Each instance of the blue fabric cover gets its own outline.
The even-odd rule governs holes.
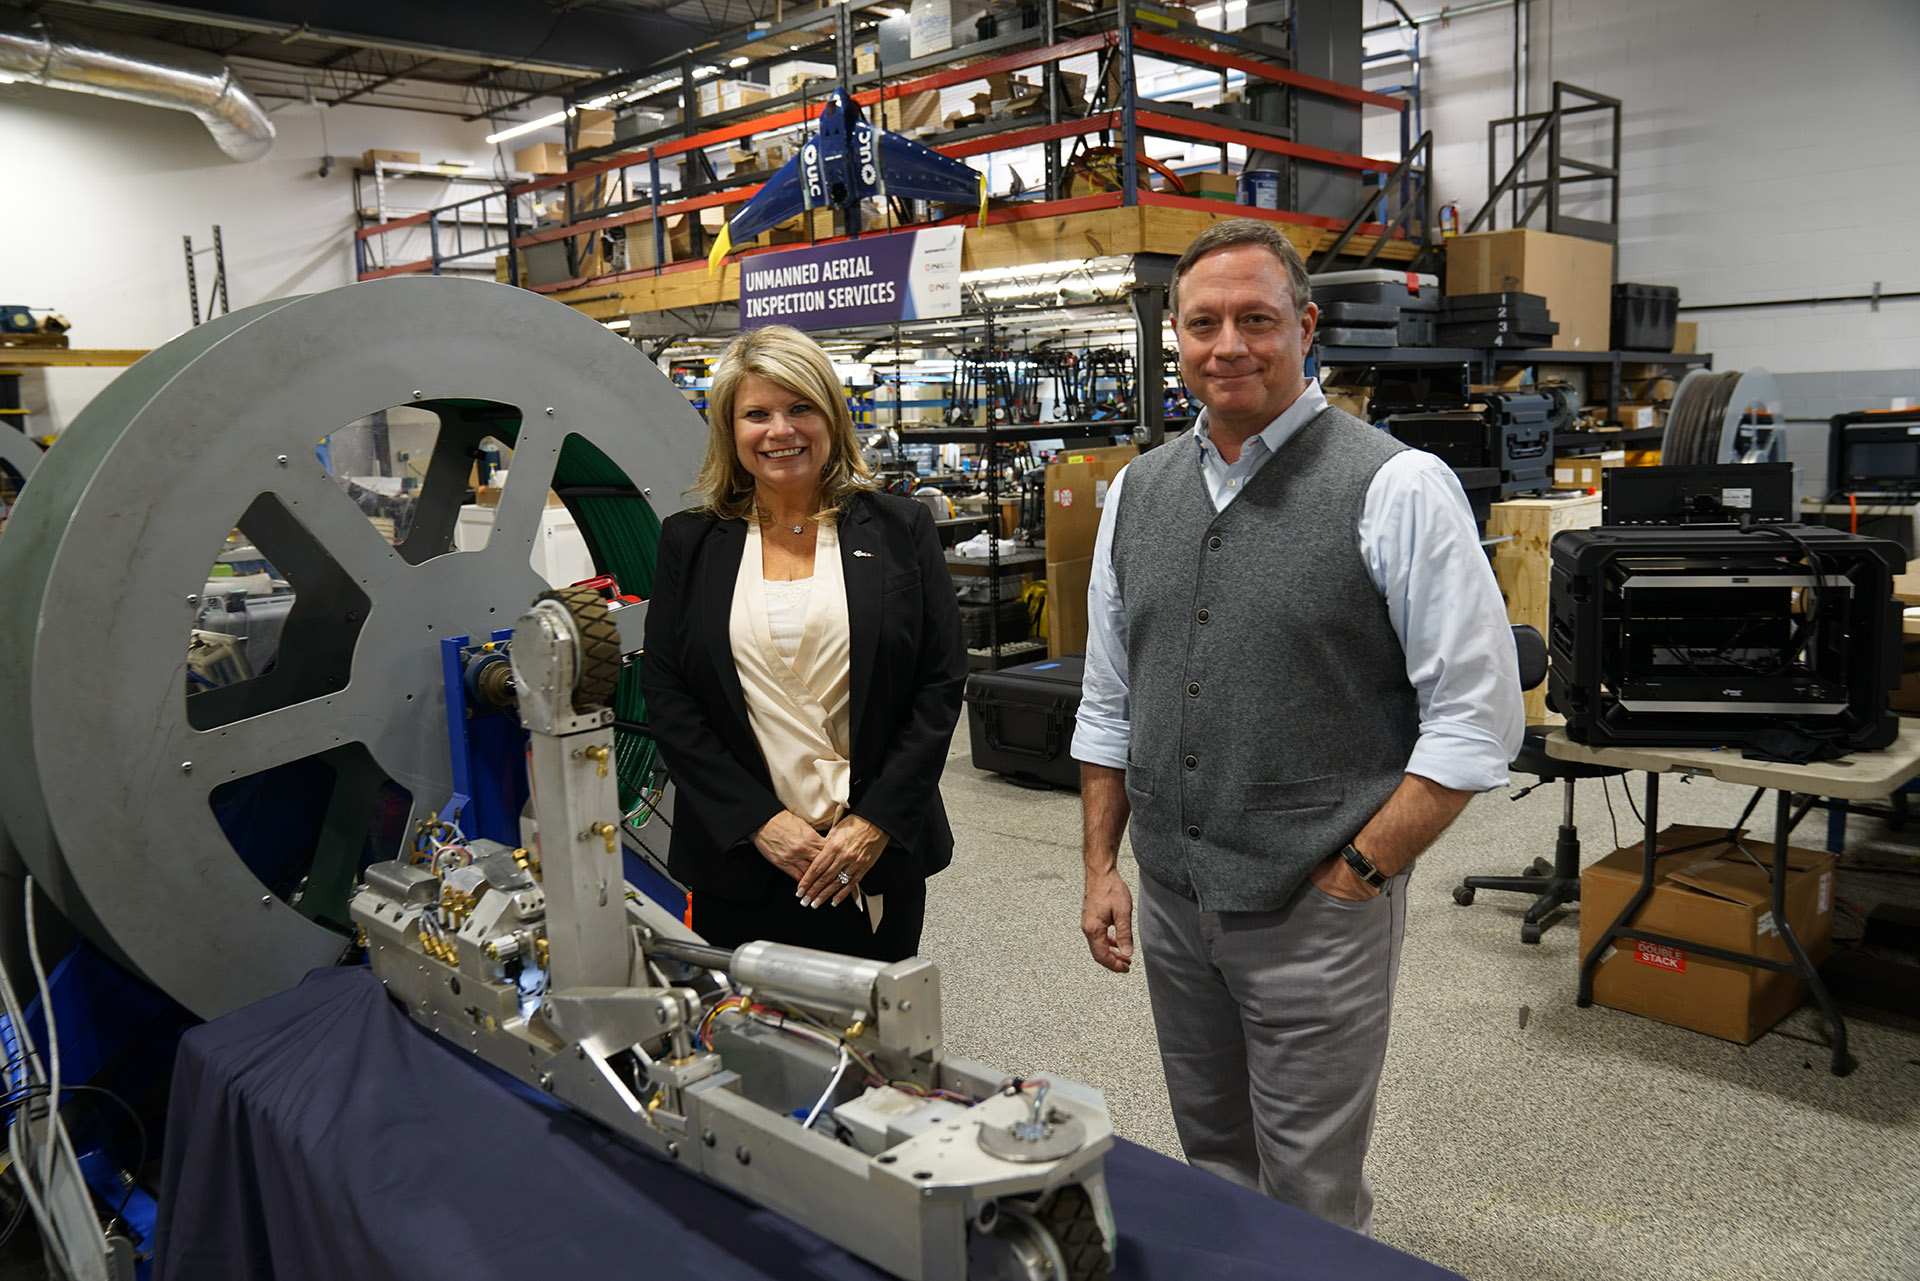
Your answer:
[[[697,1276],[706,1281],[877,1281],[885,1275],[800,1226],[639,1149],[414,1026],[366,968],[317,970],[301,985],[188,1032],[181,1043],[170,1102],[154,1275],[157,1281],[528,1281]],[[1458,1281],[1453,1274],[1121,1139],[1105,1161],[1121,1242],[1115,1280]]]

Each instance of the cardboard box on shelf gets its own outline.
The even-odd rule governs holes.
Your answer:
[[[574,116],[575,146],[581,149],[610,145],[614,140],[613,112],[609,109],[580,108]]]
[[[516,172],[531,174],[558,174],[566,171],[566,150],[560,143],[546,142],[519,149],[513,155],[513,166]]]
[[[1808,993],[1801,978],[1680,949],[1622,939],[1615,942],[1595,970],[1593,996],[1601,1004],[1744,1044],[1752,1042],[1798,1005]],[[1792,959],[1771,910],[1770,875],[1774,846],[1745,836],[1741,841],[1759,865],[1725,840],[1724,830],[1675,825],[1659,833],[1660,849],[1713,841],[1703,848],[1660,857],[1652,895],[1628,925],[1646,931],[1785,962]],[[1834,855],[1789,847],[1786,896],[1787,920],[1816,966],[1830,952],[1833,927]],[[1643,859],[1638,845],[1615,851],[1583,870],[1581,886],[1581,951],[1584,956],[1640,887]]]
[[[1088,622],[1087,601],[1092,563],[1091,555],[1074,560],[1048,563],[1046,568],[1048,653],[1051,658],[1065,654],[1085,652]]]
[[[1328,403],[1358,418],[1367,420],[1368,410],[1372,389],[1367,387],[1343,386],[1335,386],[1322,388]]]
[[[752,105],[767,100],[772,95],[767,86],[751,82],[732,80],[715,80],[700,84],[698,92],[699,109],[704,116]]]
[[[371,168],[378,162],[408,165],[418,165],[422,159],[419,152],[385,149],[368,149],[362,155],[362,167]]]
[[[1187,194],[1195,196],[1222,196],[1230,200],[1238,199],[1238,175],[1212,172],[1182,174]]]
[[[649,270],[662,264],[659,259],[654,241],[653,224],[650,219],[624,224],[624,270]]]
[[[1675,341],[1671,351],[1677,354],[1692,354],[1697,352],[1698,322],[1681,320],[1675,323]]]
[[[1605,468],[1625,466],[1625,450],[1610,450],[1594,455],[1561,457],[1554,462],[1554,487],[1582,490],[1597,490],[1601,484],[1601,473]]]
[[[737,171],[757,169],[760,165],[760,158],[754,150],[729,146],[728,151],[728,159]]]
[[[727,207],[709,207],[694,212],[671,215],[666,220],[666,236],[670,262],[684,261],[706,255],[730,214]],[[697,248],[694,243],[693,232],[696,220],[704,235],[703,244]],[[651,226],[646,221],[632,225],[642,227]]]
[[[912,133],[921,129],[938,128],[941,123],[941,95],[939,90],[928,90],[888,99],[879,106],[882,128],[899,133]]]
[[[1560,328],[1549,351],[1606,351],[1610,342],[1613,247],[1601,242],[1525,229],[1459,235],[1448,241],[1444,293],[1448,296],[1520,291],[1545,297],[1550,317]]]
[[[856,48],[854,69],[857,76],[878,70],[878,50],[876,45],[868,44]]]
[[[1614,422],[1624,430],[1648,429],[1660,425],[1662,416],[1655,405],[1648,403],[1619,403],[1616,408]]]
[[[1132,444],[1071,452],[1046,468],[1046,556],[1048,565],[1090,557],[1110,481],[1139,451]]]
[[[823,93],[838,80],[837,68],[832,64],[794,60],[773,64],[769,70],[769,88],[772,96],[779,96],[800,91],[811,83]]]
[[[1661,451],[1657,449],[1650,450],[1640,449],[1629,449],[1624,451],[1625,465],[1630,467],[1639,466],[1659,466],[1661,462]]]
[[[834,211],[830,208],[820,208],[796,216],[762,234],[766,244],[773,245],[802,244],[834,236]]]

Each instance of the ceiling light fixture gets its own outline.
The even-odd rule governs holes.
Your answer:
[[[485,139],[485,143],[492,144],[512,139],[534,131],[563,123],[571,113],[567,111],[561,111],[532,120],[489,135]]]

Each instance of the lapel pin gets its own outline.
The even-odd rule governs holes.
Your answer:
[[[857,558],[871,558],[873,554],[869,551],[856,549],[851,554]]]

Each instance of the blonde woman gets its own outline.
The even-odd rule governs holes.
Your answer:
[[[798,330],[772,325],[741,335],[718,361],[709,400],[710,441],[692,508],[665,521],[647,624],[643,677],[652,728],[676,785],[669,870],[693,891],[694,928],[719,947],[764,939],[892,961],[917,952],[927,878],[951,862],[952,837],[938,787],[967,672],[954,590],[930,515],[918,502],[876,491],[861,457],[845,395],[823,350]]]

